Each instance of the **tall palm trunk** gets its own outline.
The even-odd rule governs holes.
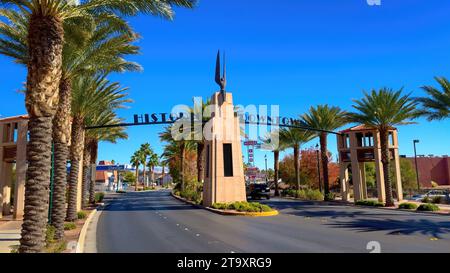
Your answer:
[[[391,178],[390,177],[390,163],[389,140],[389,136],[388,129],[380,129],[380,137],[381,155],[381,159],[383,167],[384,179],[385,183],[386,199],[386,207],[391,207],[395,206],[393,198]]]
[[[279,178],[279,152],[280,151],[276,150],[272,153],[274,153],[274,176],[275,192],[275,196],[279,196],[280,195],[279,192],[278,182]]]
[[[59,104],[57,112],[53,120],[54,161],[54,176],[53,195],[51,219],[51,223],[55,228],[55,239],[59,240],[64,237],[64,225],[66,202],[67,167],[67,162],[69,155],[69,151],[68,146],[70,138],[70,122],[71,100],[71,80],[64,78],[60,80],[59,89]]]
[[[80,162],[83,154],[84,144],[84,136],[83,119],[79,117],[74,117],[72,124],[72,135],[70,151],[71,166],[70,170],[69,183],[69,197],[66,217],[66,221],[75,221],[77,218],[77,191],[79,174]]]
[[[149,167],[150,173],[150,178],[152,183],[154,183],[154,166],[150,166],[152,167]]]
[[[91,166],[93,166],[95,168],[97,162],[98,146],[98,141],[97,139],[93,139],[90,144],[90,154]],[[95,204],[95,185],[96,177],[94,176],[95,177],[91,177],[89,188],[89,203],[94,204]]]
[[[204,152],[205,146],[203,142],[199,142],[197,145],[197,178],[198,182],[203,182],[204,178],[204,163],[203,165],[204,159]]]
[[[165,167],[163,164],[162,169],[161,184],[162,186],[164,182],[165,171]]]
[[[144,159],[143,168],[143,189],[147,186],[146,183],[146,164]]]
[[[185,179],[184,171],[184,167],[185,149],[185,143],[182,143],[180,147],[180,170],[181,188],[183,192],[185,188],[185,184],[184,177]]]
[[[294,162],[295,174],[297,186],[297,190],[300,190],[300,174],[299,157],[299,145],[294,145],[293,149],[294,151]]]
[[[138,180],[139,176],[139,164],[138,164],[134,167],[136,167],[135,174],[136,178],[135,183],[135,190],[137,193],[138,189],[138,184],[139,178]]]
[[[61,75],[62,52],[64,33],[61,20],[54,17],[46,17],[32,13],[29,19],[28,40],[29,55],[26,91],[26,106],[29,116],[29,139],[27,147],[27,155],[28,165],[25,186],[25,204],[19,251],[23,253],[28,252],[40,252],[45,244],[45,232],[47,224],[51,159],[52,121],[57,109],[58,99],[58,88]]]
[[[322,132],[320,135],[321,159],[323,175],[325,197],[327,198],[329,191],[329,180],[328,163],[327,144],[327,133]]]
[[[83,165],[82,190],[82,207],[83,209],[87,207],[88,205],[90,181],[90,161],[91,163],[90,154],[90,144],[91,140],[86,138],[83,151]]]

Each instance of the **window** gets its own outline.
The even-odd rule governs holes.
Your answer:
[[[224,170],[224,176],[227,177],[232,177],[233,175],[233,167],[232,148],[232,144],[223,144],[223,152]]]

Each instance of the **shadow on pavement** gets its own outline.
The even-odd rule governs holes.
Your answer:
[[[180,202],[174,199],[170,196],[170,192],[166,191],[159,191],[155,192],[132,192],[124,194],[117,196],[105,198],[106,206],[100,209],[104,211],[149,211],[156,210],[160,211],[183,210],[199,210],[199,208],[186,204]],[[113,201],[120,197],[120,202],[115,202]]]
[[[315,202],[301,201],[280,201],[268,201],[264,203],[277,208],[284,214],[301,217],[316,218],[329,218],[337,221],[333,223],[327,223],[326,225],[337,228],[342,228],[354,230],[358,232],[371,232],[384,231],[389,235],[411,235],[418,234],[435,237],[442,239],[442,235],[450,235],[450,221],[435,220],[431,220],[429,215],[412,214],[400,214],[392,212],[379,210],[371,212],[372,208],[365,209],[336,205],[339,207],[323,205],[319,205]]]
[[[440,221],[436,222],[423,219],[418,220],[414,219],[401,220],[383,219],[356,219],[348,222],[341,222],[329,224],[331,226],[351,229],[360,232],[364,232],[387,231],[389,235],[408,235],[419,234],[436,237],[442,239],[442,235],[450,233],[450,221]]]

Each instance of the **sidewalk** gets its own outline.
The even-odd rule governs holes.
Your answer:
[[[19,245],[19,241],[20,237],[22,221],[17,221],[5,219],[6,217],[1,220],[0,221],[0,253],[10,253],[11,251],[11,246],[15,246]]]

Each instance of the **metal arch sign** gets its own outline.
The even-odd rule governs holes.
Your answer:
[[[133,122],[129,123],[109,124],[88,126],[84,128],[87,130],[104,128],[125,127],[135,126],[174,124],[178,119],[188,118],[189,114],[181,112],[177,114],[173,113],[163,113],[141,114],[133,114]],[[289,128],[296,128],[304,130],[317,131],[340,135],[340,133],[332,131],[318,129],[307,126],[301,120],[287,117],[274,117],[262,115],[253,115],[239,115],[241,124],[261,126],[273,126]],[[192,112],[190,116],[191,123],[200,122]],[[200,121],[203,123],[206,121]]]

